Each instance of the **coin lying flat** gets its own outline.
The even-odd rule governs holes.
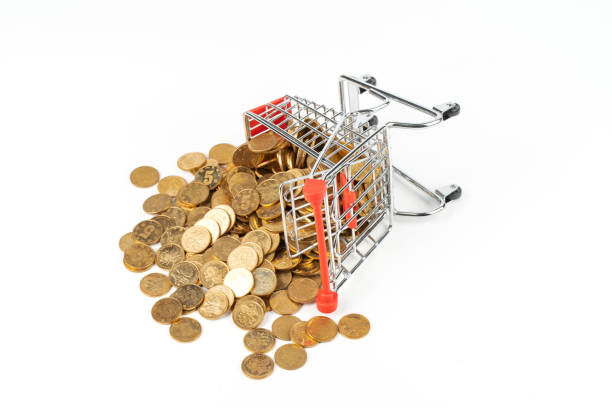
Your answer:
[[[370,329],[370,323],[368,319],[364,316],[360,314],[348,314],[343,316],[338,323],[338,329],[341,335],[348,338],[353,339],[357,339],[361,338],[365,336],[369,333]]]
[[[265,311],[262,308],[257,302],[251,301],[244,301],[236,304],[232,314],[232,318],[235,324],[240,328],[247,330],[257,328],[263,320]]]
[[[262,328],[257,328],[251,330],[245,334],[243,341],[246,348],[250,351],[256,353],[265,353],[269,351],[274,347],[275,343],[275,338],[270,330]]]
[[[186,224],[188,228],[194,225],[205,216],[205,214],[212,208],[204,206],[200,206],[202,207],[195,207],[187,216],[187,220]]]
[[[256,251],[252,247],[241,245],[236,248],[229,254],[227,262],[230,269],[241,268],[246,269],[250,271],[254,270],[258,264],[258,256]]]
[[[273,293],[270,298],[270,305],[272,309],[277,313],[283,315],[288,315],[293,314],[300,310],[302,304],[295,303],[288,297],[287,290],[281,290]]]
[[[255,189],[248,188],[242,190],[235,194],[231,204],[232,208],[238,216],[247,216],[254,212],[258,209],[260,203],[260,199],[259,194]]]
[[[301,320],[295,316],[291,315],[282,315],[275,320],[272,325],[272,332],[277,339],[288,341],[290,340],[290,331],[292,326],[296,323],[300,322]]]
[[[157,188],[160,193],[165,194],[169,196],[174,197],[178,194],[178,191],[186,185],[187,181],[183,178],[179,176],[168,176],[159,180]]]
[[[221,182],[223,177],[223,170],[217,165],[207,165],[201,168],[196,172],[193,179],[208,186],[210,190],[217,188]]]
[[[214,192],[211,198],[211,205],[213,208],[219,205],[227,205],[231,204],[232,197],[230,193],[227,191],[223,189],[218,189],[218,190]]]
[[[204,218],[199,220],[195,223],[195,226],[202,226],[208,229],[211,237],[211,243],[213,243],[219,238],[220,234],[220,228],[218,224],[215,220],[211,219]]]
[[[181,238],[181,244],[185,251],[192,253],[200,253],[204,251],[209,245],[211,241],[211,235],[209,230],[203,226],[195,225],[186,229]]]
[[[266,296],[272,293],[275,289],[277,284],[277,280],[276,275],[272,270],[266,268],[260,267],[254,270],[252,274],[254,279],[254,286],[251,292],[254,295],[262,296]]]
[[[247,144],[249,148],[252,152],[259,153],[265,153],[274,151],[281,144],[283,140],[280,136],[270,130],[265,132],[261,133],[250,140]]]
[[[244,374],[248,377],[254,379],[262,379],[268,377],[273,372],[274,366],[274,362],[271,358],[264,354],[259,353],[255,353],[246,357],[242,362],[241,367]]]
[[[181,170],[188,171],[192,171],[196,170],[205,165],[207,160],[206,156],[202,153],[198,152],[192,152],[182,155],[177,161],[177,165]]]
[[[287,370],[294,370],[299,368],[303,366],[307,359],[307,354],[303,347],[295,344],[285,344],[277,349],[274,355],[274,359],[276,364],[280,367]]]
[[[213,243],[212,250],[215,257],[222,261],[226,262],[228,259],[230,253],[241,244],[240,240],[229,236],[222,236]]]
[[[313,303],[316,299],[318,292],[318,285],[312,279],[298,277],[292,280],[288,287],[287,291],[289,298],[295,302],[304,304],[307,303]]]
[[[164,232],[168,229],[175,226],[176,225],[174,219],[168,216],[160,214],[159,214],[155,216],[151,219],[159,223],[162,227]]]
[[[306,325],[306,331],[307,335],[313,339],[318,342],[327,342],[333,340],[336,336],[338,332],[338,327],[335,322],[331,319],[325,316],[315,316],[308,321]]]
[[[177,299],[171,298],[162,298],[153,305],[151,313],[154,320],[160,323],[165,324],[169,324],[177,319],[181,316],[183,309],[182,305]]]
[[[143,293],[148,296],[153,297],[158,297],[163,295],[169,292],[172,286],[172,283],[166,275],[159,273],[150,273],[142,278],[140,282],[140,288]]]
[[[124,255],[124,265],[130,270],[134,272],[141,272],[150,268],[155,263],[155,251],[147,245],[136,243],[125,250]]]
[[[290,330],[290,338],[292,342],[302,347],[306,348],[315,346],[318,342],[307,335],[306,330],[306,322],[299,321],[292,326]]]
[[[204,218],[211,219],[217,222],[220,228],[220,234],[223,235],[228,231],[231,226],[231,216],[221,208],[217,207],[207,212]]]
[[[204,298],[204,293],[203,289],[199,286],[194,284],[189,284],[178,287],[174,293],[172,293],[170,297],[174,298],[180,301],[184,310],[187,311],[195,310],[203,302]]]
[[[197,265],[192,262],[188,261],[182,261],[173,265],[169,273],[169,278],[174,286],[178,287],[189,284],[196,284],[198,280],[198,269]]]
[[[172,227],[167,229],[162,235],[160,239],[160,243],[162,246],[172,244],[176,244],[180,245],[182,236],[186,228],[179,226],[175,226],[177,227]]]
[[[154,185],[158,182],[160,176],[158,171],[154,168],[149,166],[142,166],[133,170],[130,175],[130,179],[133,185],[137,187],[144,188],[150,187]]]
[[[148,198],[147,198],[143,204],[143,210],[150,214],[157,214],[165,211],[171,207],[172,203],[172,199],[169,195],[165,194],[156,194]]]
[[[264,311],[266,310],[266,305],[264,301],[261,297],[249,294],[240,298],[236,301],[236,304],[238,304],[245,301],[253,301],[259,304]]]
[[[169,331],[171,336],[176,340],[180,342],[190,342],[196,340],[200,336],[201,332],[201,327],[200,323],[196,320],[188,317],[183,317],[171,323]]]
[[[119,246],[121,250],[122,251],[126,251],[125,250],[136,242],[133,237],[133,232],[128,232],[121,237],[119,242]]]
[[[132,234],[133,239],[143,244],[152,245],[156,243],[160,240],[163,233],[163,226],[156,221],[152,220],[146,220],[138,223],[133,229]]]
[[[280,199],[280,195],[279,191],[280,183],[278,180],[271,179],[267,179],[260,183],[256,188],[256,189],[260,195],[260,204],[263,206],[268,206],[276,204]]]
[[[228,287],[224,285],[216,285],[208,290],[206,293],[208,294],[217,293],[224,293],[228,300],[228,308],[230,308],[234,305],[235,296],[232,290]]]
[[[162,269],[169,270],[174,264],[183,260],[185,255],[184,251],[179,245],[173,244],[169,244],[159,248],[156,255],[156,262],[158,266]]]
[[[255,230],[247,233],[242,239],[242,243],[252,242],[258,244],[261,248],[265,254],[269,253],[272,246],[272,239],[271,235],[267,232],[262,230]]]
[[[225,143],[221,143],[214,146],[210,149],[209,153],[209,157],[216,160],[220,164],[227,164],[232,161],[232,157],[236,148],[236,147],[230,144]]]
[[[174,219],[175,223],[176,226],[181,227],[185,225],[186,219],[186,215],[183,209],[179,207],[173,206],[167,210],[162,214],[170,217],[170,218]]]
[[[201,316],[209,320],[213,320],[217,319],[221,317],[225,314],[229,307],[229,300],[224,292],[214,291],[208,291],[205,296],[204,301],[198,310]]]
[[[225,277],[229,271],[228,266],[223,262],[218,260],[214,260],[206,263],[202,265],[198,274],[199,279],[203,286],[209,289],[215,286],[223,284]]]
[[[248,269],[242,268],[234,268],[229,271],[226,275],[224,279],[223,284],[231,289],[234,293],[236,297],[241,297],[246,295],[250,292],[253,287],[254,283],[254,279],[252,273]]]
[[[203,203],[208,199],[210,192],[209,187],[202,183],[194,181],[185,186],[178,192],[177,197],[178,200],[185,205],[190,207],[194,207]]]

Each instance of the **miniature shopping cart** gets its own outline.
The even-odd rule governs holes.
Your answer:
[[[298,161],[306,162],[311,170],[310,174],[283,182],[279,189],[285,240],[290,257],[305,256],[319,260],[322,283],[316,302],[320,312],[329,313],[337,308],[337,291],[387,235],[392,225],[393,215],[414,216],[427,216],[443,210],[447,203],[461,197],[461,188],[455,185],[446,186],[432,191],[393,165],[390,158],[389,135],[391,129],[409,129],[430,127],[459,114],[459,104],[448,103],[428,108],[379,89],[374,78],[370,76],[354,77],[342,75],[339,79],[341,111],[298,97],[286,96],[244,113],[247,141],[263,132],[271,130],[289,142],[297,153]],[[437,202],[435,207],[423,212],[397,210],[394,205],[392,183],[392,172]],[[427,115],[427,120],[415,123],[401,122],[388,122],[379,127],[376,114],[393,102],[399,103]],[[376,106],[365,109],[359,107],[360,94],[368,93],[378,101]]]

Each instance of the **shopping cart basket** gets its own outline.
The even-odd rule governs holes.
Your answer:
[[[370,76],[355,77],[342,75],[339,79],[340,97],[340,111],[300,97],[285,96],[250,111],[244,114],[247,141],[263,132],[271,130],[289,142],[297,153],[296,166],[311,168],[310,174],[282,182],[279,189],[285,240],[290,257],[304,256],[319,260],[322,282],[322,287],[317,298],[319,311],[327,313],[337,309],[337,292],[342,285],[387,235],[392,225],[393,215],[412,216],[428,216],[443,210],[447,203],[461,197],[461,188],[455,185],[446,186],[432,191],[392,164],[390,159],[389,138],[391,129],[409,129],[430,127],[459,114],[459,104],[448,103],[428,108],[382,90],[376,86],[376,80]],[[423,212],[399,210],[394,207],[392,180],[392,173],[433,199],[436,203],[435,207]],[[388,122],[379,127],[376,113],[389,106],[393,101],[426,114],[427,120],[420,122]],[[381,102],[375,106],[363,109],[359,107],[360,95],[367,92]]]

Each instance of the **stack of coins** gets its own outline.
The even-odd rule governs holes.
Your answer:
[[[307,361],[304,348],[333,339],[338,332],[350,338],[363,337],[369,330],[369,322],[362,315],[347,315],[337,324],[327,317],[317,316],[304,323],[293,316],[305,304],[314,303],[321,283],[317,253],[313,250],[301,256],[290,256],[289,251],[296,252],[291,243],[284,242],[279,189],[282,182],[309,174],[313,161],[272,132],[266,132],[237,147],[224,143],[213,146],[207,156],[199,151],[185,154],[176,161],[179,168],[193,175],[192,181],[173,175],[162,178],[157,170],[148,166],[139,167],[131,172],[130,179],[135,186],[145,188],[157,185],[158,192],[145,200],[142,207],[152,217],[136,224],[132,230],[121,237],[119,245],[124,254],[123,263],[132,272],[145,272],[155,265],[167,273],[152,272],[140,280],[140,290],[150,297],[161,297],[174,290],[168,297],[161,298],[153,305],[151,313],[154,321],[169,325],[169,333],[176,341],[187,342],[197,339],[201,333],[201,324],[195,319],[184,315],[197,310],[205,320],[216,320],[230,314],[236,326],[248,331],[243,342],[252,353],[242,363],[242,371],[251,378],[266,378],[272,371],[275,362],[264,354],[275,346],[275,339],[293,342],[277,349],[274,360],[280,368],[297,369]],[[259,327],[270,310],[282,315],[272,324],[272,331]],[[307,243],[313,242],[314,231],[304,231],[300,239]]]

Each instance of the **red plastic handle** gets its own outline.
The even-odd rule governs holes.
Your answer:
[[[356,193],[351,190],[351,185],[343,191],[342,196],[343,212],[349,211],[346,215],[346,220],[349,221],[353,215],[353,206],[355,203],[356,197]],[[344,172],[339,173],[340,181],[340,188],[342,188],[348,183],[347,178]],[[353,229],[357,229],[357,219],[355,218],[348,223],[349,228]],[[357,209],[356,205],[354,209],[355,210]]]

